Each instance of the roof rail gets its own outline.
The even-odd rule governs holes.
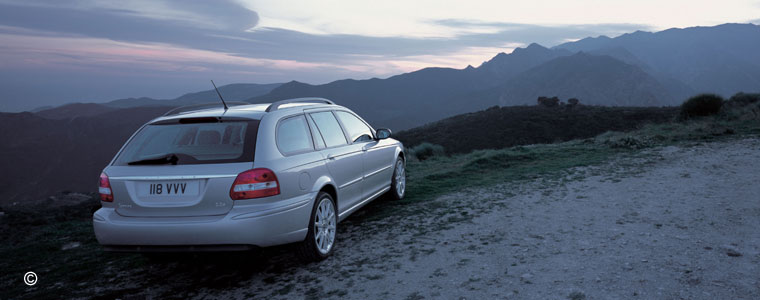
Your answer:
[[[310,97],[306,98],[298,98],[283,100],[275,102],[268,106],[265,112],[269,112],[277,110],[283,105],[293,103],[321,103],[333,105],[336,104],[330,100],[322,98]]]
[[[221,107],[219,102],[214,102],[210,103],[206,103],[190,105],[183,106],[171,109],[162,116],[168,116],[175,115],[187,112],[195,111],[200,110],[212,108],[216,108]],[[245,102],[236,102],[227,102],[228,107],[244,105],[249,105],[252,103]]]

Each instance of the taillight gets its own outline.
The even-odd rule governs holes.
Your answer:
[[[111,188],[110,182],[108,177],[105,173],[101,173],[99,181],[99,188],[100,200],[106,202],[113,202],[114,198],[113,199],[113,194]]]
[[[230,196],[232,200],[239,200],[257,198],[277,195],[280,194],[279,183],[276,176],[273,171],[265,168],[256,168],[240,173],[235,180],[230,190]]]

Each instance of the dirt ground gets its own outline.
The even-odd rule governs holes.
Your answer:
[[[458,192],[423,203],[406,205],[394,215],[378,217],[373,215],[377,203],[369,205],[341,224],[335,255],[324,262],[305,265],[298,262],[287,247],[268,249],[254,258],[243,255],[228,255],[220,262],[218,257],[200,256],[157,263],[140,276],[129,274],[115,280],[122,290],[134,287],[133,292],[122,297],[163,295],[172,290],[183,298],[258,298],[467,299],[760,299],[760,153],[760,140],[753,138],[738,141],[663,147],[619,157],[601,166],[577,168],[559,176]]]

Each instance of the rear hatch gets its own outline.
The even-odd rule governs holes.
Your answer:
[[[119,154],[112,165],[106,168],[105,172],[110,181],[117,213],[124,216],[143,217],[168,217],[222,215],[227,213],[231,208],[233,203],[229,195],[230,188],[238,174],[252,168],[259,120],[245,119],[224,119],[213,118],[174,119],[146,125],[128,142]]]

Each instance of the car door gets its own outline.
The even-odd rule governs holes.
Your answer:
[[[350,144],[346,138],[344,132],[332,111],[321,111],[317,112],[312,112],[308,114],[315,125],[323,141],[325,148],[320,151],[327,160],[327,167],[329,172],[336,184],[338,189],[338,206],[339,214],[348,210],[359,203],[362,199],[363,163],[363,156],[362,145]]]
[[[348,111],[337,110],[335,114],[345,130],[350,142],[354,145],[361,145],[363,156],[363,167],[364,171],[362,185],[362,198],[368,198],[390,186],[390,181],[393,173],[392,167],[395,159],[394,155],[395,153],[389,141],[376,140],[374,137],[374,130],[364,121],[359,117]]]

